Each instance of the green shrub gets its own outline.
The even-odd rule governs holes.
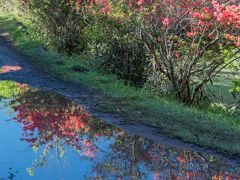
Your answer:
[[[61,52],[68,53],[81,53],[85,46],[84,38],[82,38],[83,30],[86,26],[86,24],[83,19],[84,19],[81,13],[76,10],[75,1],[63,0],[57,0],[53,1],[49,0],[40,1],[36,0],[26,1],[23,5],[25,9],[27,9],[31,21],[42,35],[43,35],[50,45],[51,45]]]
[[[135,39],[135,31],[127,21],[123,21],[115,18],[110,18],[106,19],[104,18],[99,22],[95,23],[94,26],[89,27],[87,31],[85,32],[88,40],[88,49],[92,55],[98,59],[97,63],[99,68],[103,71],[107,73],[111,73],[115,74],[118,78],[122,79],[128,84],[136,86],[142,86],[146,82],[147,76],[147,68],[148,64],[145,47],[143,43]]]
[[[233,79],[232,88],[230,91],[232,94],[235,100],[235,102],[228,108],[231,108],[233,113],[234,114],[240,114],[240,79],[235,79],[234,81]]]
[[[15,12],[16,10],[17,4],[15,4],[19,1],[15,0],[0,0],[0,11],[3,12]]]

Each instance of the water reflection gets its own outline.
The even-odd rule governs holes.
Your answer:
[[[23,85],[20,92],[13,94],[11,100],[7,101],[7,108],[14,111],[10,118],[12,123],[8,124],[9,133],[15,133],[11,131],[12,126],[20,126],[21,135],[15,139],[19,139],[17,147],[31,147],[36,154],[28,156],[26,160],[29,164],[22,169],[27,169],[28,174],[36,179],[41,179],[41,174],[48,174],[50,179],[69,179],[69,174],[74,179],[179,179],[214,179],[218,180],[223,179],[240,179],[240,169],[235,165],[231,165],[212,156],[205,155],[192,151],[180,150],[162,145],[138,136],[132,136],[110,125],[92,117],[85,111],[83,107],[58,95],[46,92],[35,90]],[[55,169],[59,169],[60,165],[60,169],[57,174]],[[0,180],[2,175],[0,170]],[[0,145],[0,149],[4,145]],[[8,156],[13,155],[9,153]]]

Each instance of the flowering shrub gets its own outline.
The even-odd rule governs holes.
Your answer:
[[[98,12],[105,14],[108,14],[110,10],[111,6],[109,1],[107,0],[76,0],[76,7],[78,11],[82,9],[86,9],[91,11],[90,12],[94,15]]]
[[[122,7],[123,18],[130,17],[131,23],[136,29],[134,37],[143,43],[147,50],[146,54],[153,65],[153,72],[157,72],[165,81],[160,81],[159,86],[167,86],[166,90],[178,98],[182,102],[189,104],[201,101],[205,96],[205,85],[213,81],[215,76],[223,69],[239,59],[240,37],[240,7],[237,1],[212,0],[212,1],[201,0],[197,1],[185,0],[156,0],[152,1],[148,0],[123,0],[119,2],[103,0],[96,1],[80,1],[78,8],[82,7],[92,9],[93,14],[97,13],[93,8],[100,7],[102,13],[110,16],[116,16],[110,7]],[[112,51],[113,56],[119,51]],[[119,50],[121,47],[114,47]]]
[[[102,0],[58,0],[54,1],[20,0],[22,5],[28,9],[34,17],[33,20],[49,42],[61,51],[71,53],[73,52],[82,53],[85,48],[94,45],[96,50],[100,55],[104,68],[129,82],[130,81],[138,85],[144,83],[145,70],[152,66],[150,77],[156,77],[161,80],[154,82],[162,92],[171,94],[183,102],[187,104],[199,103],[206,98],[206,85],[213,82],[216,75],[226,68],[240,60],[240,6],[236,0],[200,0],[196,1],[188,0],[122,0],[118,1]],[[95,35],[96,39],[92,42],[92,33],[85,33],[89,27],[100,28]],[[114,19],[116,23],[108,23]],[[150,66],[145,62],[151,62]],[[100,35],[105,37],[98,38]]]
[[[132,15],[132,22],[139,30],[138,38],[142,40],[147,48],[149,57],[152,61],[154,66],[153,70],[159,72],[160,75],[164,77],[172,90],[171,93],[175,95],[180,101],[189,104],[201,101],[204,96],[205,85],[213,80],[213,79],[219,72],[230,64],[240,59],[239,53],[240,51],[240,7],[236,1],[211,1],[201,0],[197,1],[183,0],[179,0],[175,1],[171,0],[151,1],[145,0],[125,0],[125,13]]]

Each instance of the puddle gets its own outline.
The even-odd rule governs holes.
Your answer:
[[[143,138],[144,137],[130,135],[121,130],[98,119],[93,118],[83,107],[59,95],[41,91],[19,84],[5,82],[0,89],[0,180],[11,179],[68,179],[160,179],[189,179],[200,180],[204,179],[227,180],[240,179],[240,170],[239,166],[227,160],[219,159],[215,157],[192,151],[178,149],[169,147]]]

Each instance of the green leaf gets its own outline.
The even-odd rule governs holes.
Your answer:
[[[29,175],[33,177],[34,175],[34,169],[32,168],[28,168],[26,169]]]
[[[32,148],[35,153],[37,153],[37,152],[39,148],[37,145],[34,145]]]

